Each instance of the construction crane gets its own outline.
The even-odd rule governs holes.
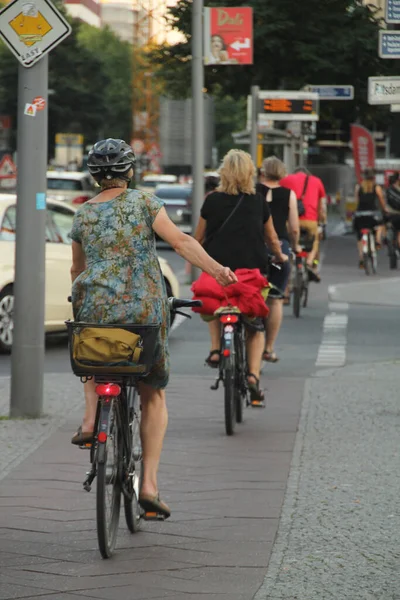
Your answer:
[[[135,14],[133,44],[133,104],[132,108],[133,116],[133,145],[137,153],[146,159],[141,161],[139,167],[155,172],[160,171],[160,144],[159,127],[160,105],[159,99],[163,92],[163,84],[157,76],[156,69],[150,58],[150,52],[156,46],[166,42],[166,27],[165,16],[167,8],[167,0],[136,0],[134,4]]]

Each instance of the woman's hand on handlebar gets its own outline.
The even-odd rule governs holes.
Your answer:
[[[219,284],[223,286],[226,286],[237,282],[238,280],[234,272],[228,267],[220,266],[216,271],[214,277]]]
[[[280,255],[275,255],[272,262],[279,264],[282,264],[288,261],[289,257],[286,255],[282,253],[278,254]]]

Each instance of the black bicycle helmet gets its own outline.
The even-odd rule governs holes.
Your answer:
[[[119,139],[108,138],[97,142],[89,152],[87,166],[90,173],[98,182],[104,179],[112,179],[116,177],[129,181],[131,179],[126,174],[134,167],[136,160],[135,155],[131,147],[123,140]]]

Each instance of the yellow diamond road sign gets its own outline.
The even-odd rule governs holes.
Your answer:
[[[30,67],[60,43],[66,37],[72,32],[71,27],[62,15],[49,0],[15,0],[0,11],[0,36],[12,52],[25,67]]]

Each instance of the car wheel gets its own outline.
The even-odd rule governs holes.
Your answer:
[[[170,284],[168,280],[164,277],[165,284],[168,298],[173,296],[172,289]],[[171,313],[170,318],[170,328],[173,325],[176,315]]]
[[[0,293],[0,353],[10,353],[11,351],[13,339],[13,320],[14,298],[12,286],[6,286]]]

